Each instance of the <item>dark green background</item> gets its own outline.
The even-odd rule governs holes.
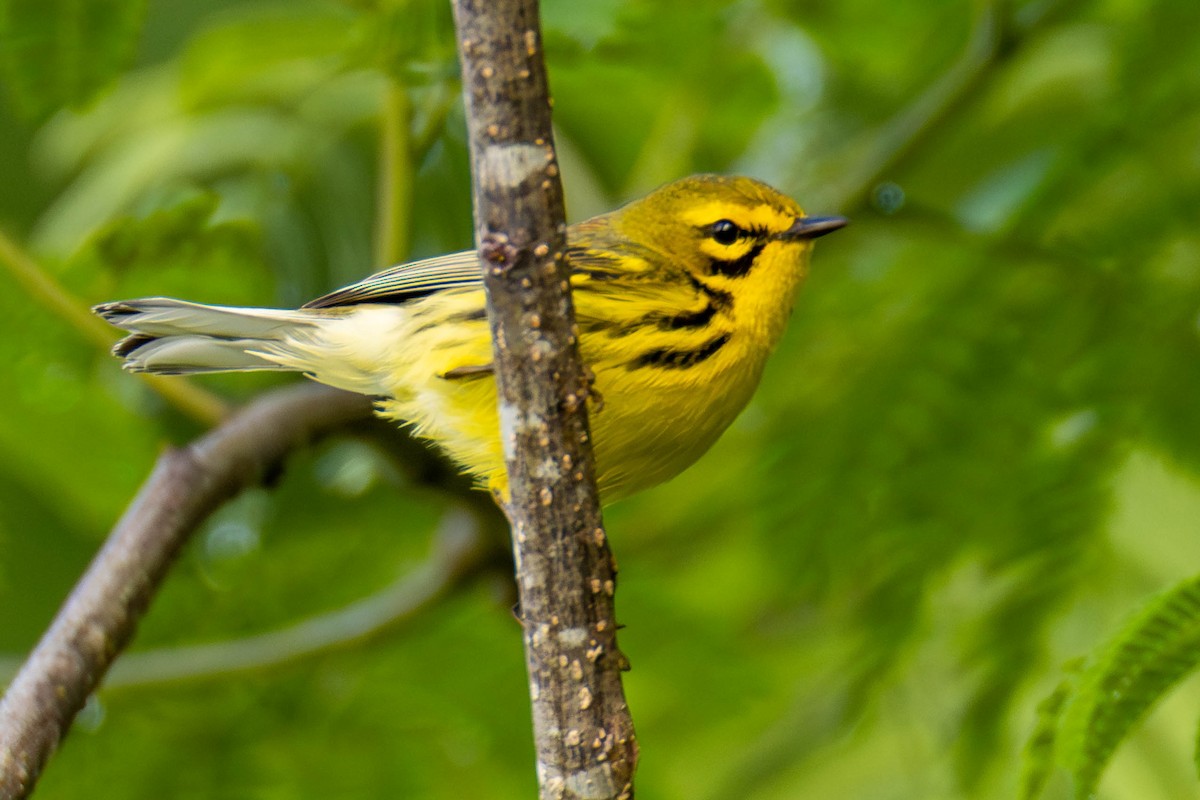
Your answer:
[[[1200,568],[1200,7],[1194,0],[1065,2],[545,0],[547,53],[569,211],[578,220],[691,171],[751,173],[794,195],[813,213],[847,212],[854,226],[822,241],[789,331],[752,404],[707,458],[676,480],[607,511],[621,570],[622,647],[634,664],[626,683],[642,746],[639,797],[702,800],[1006,798],[1014,794],[1035,704],[1059,679],[1063,662],[1098,645],[1146,595]],[[411,256],[430,255],[470,245],[469,182],[448,5],[435,1],[243,3],[0,0],[0,227],[83,304],[162,293],[210,302],[292,305],[383,266],[375,252],[380,103],[389,85],[405,87],[413,111]],[[535,785],[520,637],[500,578],[474,582],[403,629],[369,644],[235,676],[105,690],[47,769],[39,798],[531,798]],[[120,369],[106,354],[0,270],[0,645],[15,657],[30,647],[166,443],[187,441],[202,430]],[[424,557],[437,524],[461,496],[416,486],[361,441],[334,440],[296,458],[276,491],[255,491],[224,510],[187,548],[141,629],[135,649],[221,641],[283,625],[371,594]],[[1189,798],[1198,792],[1190,755],[1199,693],[1193,684],[1171,698],[1121,752],[1101,787],[1105,798]],[[279,382],[259,375],[205,379],[204,387],[239,401]]]

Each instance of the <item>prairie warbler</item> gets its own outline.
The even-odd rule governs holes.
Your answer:
[[[758,384],[765,361],[784,331],[797,286],[806,273],[813,239],[844,226],[844,218],[806,216],[795,201],[750,178],[703,175],[675,181],[618,210],[569,227],[568,252],[581,355],[595,375],[595,388],[605,402],[591,416],[598,482],[603,500],[609,502],[673,477],[704,453],[744,407]],[[106,320],[131,333],[113,348],[129,371],[171,374],[259,370],[293,370],[335,387],[382,398],[379,411],[440,444],[482,483],[499,492],[507,489],[491,366],[492,352],[479,265],[473,250],[400,265],[317,299],[296,310],[220,307],[162,298],[107,303],[94,309]]]

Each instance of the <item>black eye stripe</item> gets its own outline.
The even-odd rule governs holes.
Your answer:
[[[735,259],[728,260],[712,259],[710,272],[728,277],[740,277],[746,275],[753,266],[755,261],[764,249],[766,242],[759,240],[746,253]]]

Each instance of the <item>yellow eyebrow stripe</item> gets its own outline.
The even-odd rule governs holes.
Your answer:
[[[708,239],[703,240],[699,242],[699,250],[711,258],[721,260],[734,260],[746,255],[755,245],[754,239],[743,238],[731,245],[723,245]]]
[[[793,224],[794,217],[765,204],[749,207],[744,205],[720,201],[712,201],[688,209],[682,212],[681,216],[684,222],[694,226],[705,226],[726,218],[743,229],[764,229],[773,233],[784,231]]]

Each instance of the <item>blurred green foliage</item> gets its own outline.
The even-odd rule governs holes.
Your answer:
[[[1148,595],[1200,572],[1200,31],[1200,4],[1185,0],[957,2],[544,0],[547,52],[570,215],[577,220],[690,171],[749,172],[793,194],[814,212],[849,212],[855,225],[822,243],[790,329],[752,405],[710,455],[681,478],[607,511],[621,570],[622,645],[635,667],[626,680],[643,752],[639,791],[646,798],[1012,798],[1021,782],[1021,747],[1067,659],[1092,650]],[[292,305],[383,266],[372,253],[380,225],[404,225],[415,257],[468,247],[471,235],[469,178],[448,8],[439,0],[89,3],[0,1],[0,227],[83,303],[156,293],[214,302]],[[482,580],[381,641],[246,674],[102,691],[46,772],[38,797],[256,797],[531,797],[534,781],[520,639],[501,590]],[[0,272],[0,361],[0,646],[15,654],[30,647],[166,442],[183,442],[200,430]],[[418,488],[367,447],[339,439],[296,458],[276,490],[254,492],[223,510],[186,551],[141,629],[136,649],[223,640],[284,625],[373,593],[424,556],[439,520],[461,497]],[[1190,753],[1200,692],[1188,684],[1154,712],[1099,782],[1100,798],[1177,798],[1197,793]],[[213,377],[202,385],[237,401],[280,381],[272,376]],[[380,141],[383,99],[399,85],[407,101],[398,141]],[[380,179],[411,199],[411,215],[388,221],[377,202]],[[381,178],[380,151],[391,146],[406,156]],[[1070,783],[1051,773],[1046,797],[1069,797]]]

